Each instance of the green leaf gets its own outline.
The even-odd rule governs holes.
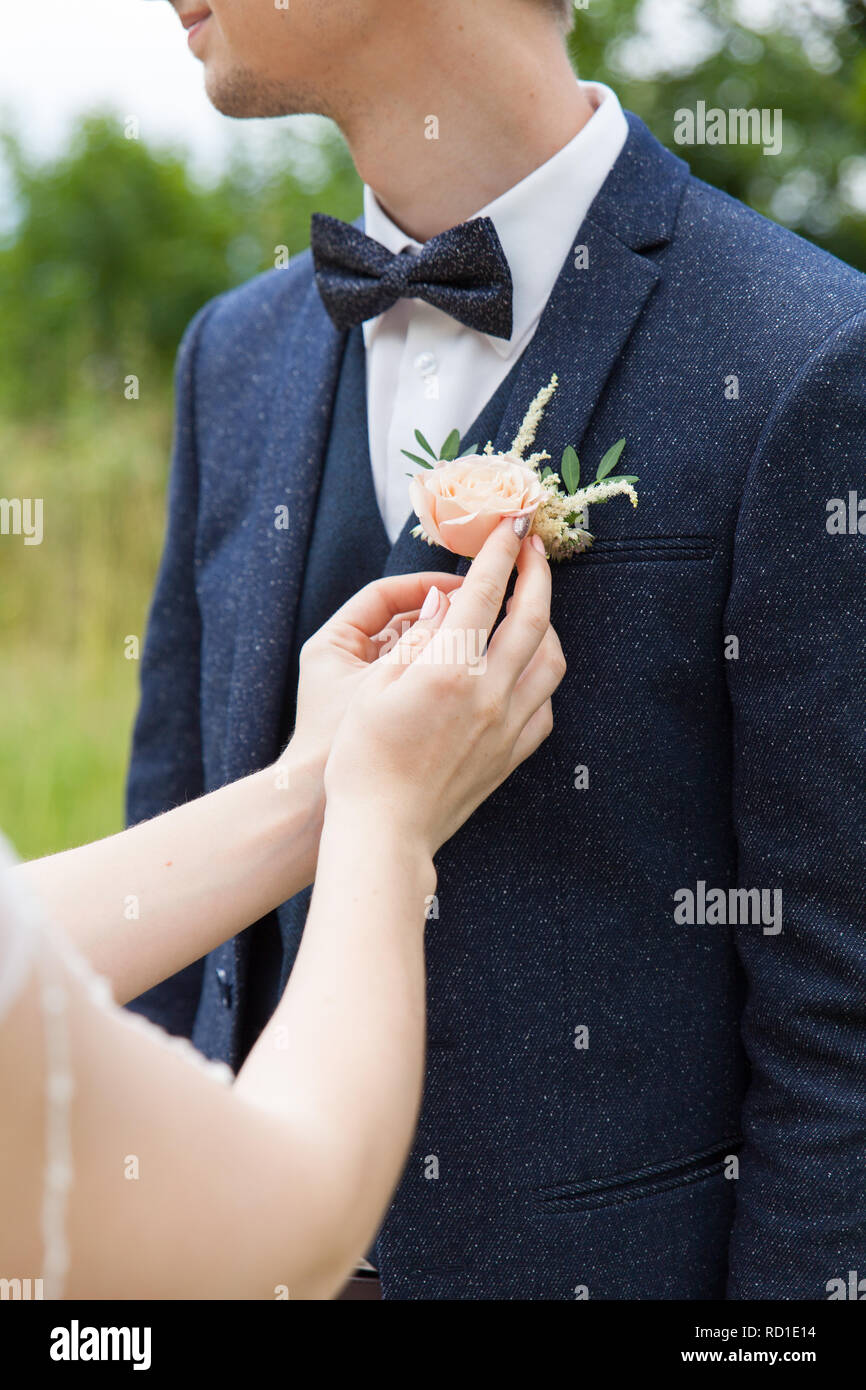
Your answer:
[[[570,527],[574,527],[578,521],[578,513],[572,512],[565,517],[566,524]]]
[[[553,470],[550,466],[545,466],[540,476],[542,480],[543,480],[552,474]]]
[[[475,444],[463,450],[459,456],[461,458],[465,458],[465,457],[478,454],[479,445]]]
[[[579,488],[580,474],[580,465],[577,453],[573,447],[569,445],[563,450],[560,472],[561,477],[569,494],[574,492]]]
[[[618,461],[622,453],[626,443],[625,438],[622,438],[605,453],[599,465],[596,476],[596,481],[601,481],[610,474]]]
[[[419,456],[414,454],[402,448],[401,452],[412,461],[427,469],[432,469],[433,465]]]
[[[446,461],[452,461],[457,457],[460,445],[460,435],[458,429],[453,429],[448,435],[441,448],[439,458]]]
[[[612,482],[617,482],[621,481],[631,484],[638,482],[638,475],[617,475],[613,476],[609,476],[603,481]]]
[[[422,448],[437,462],[439,458],[419,429],[415,429],[414,433],[417,441]]]

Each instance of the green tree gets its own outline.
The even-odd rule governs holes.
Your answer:
[[[587,9],[578,8],[570,47],[581,74],[609,82],[663,143],[686,159],[695,174],[814,241],[855,266],[866,271],[866,160],[863,153],[863,133],[866,128],[866,10],[861,0],[639,0],[588,0]],[[758,144],[677,146],[674,142],[675,113],[682,108],[694,109],[700,100],[709,107],[781,110],[784,136],[782,154],[766,156]]]
[[[355,216],[360,206],[359,184],[342,143],[332,136],[317,150],[322,176],[318,187],[293,172],[291,156],[285,168],[246,168],[236,159],[222,178],[210,188],[194,180],[185,155],[154,150],[126,134],[111,115],[85,118],[62,156],[41,166],[28,161],[15,139],[5,137],[5,152],[18,219],[0,255],[0,317],[5,325],[0,346],[0,394],[17,413],[52,411],[84,391],[119,390],[126,374],[148,375],[165,384],[184,325],[208,298],[274,265],[277,245],[294,254],[307,244],[310,211],[323,203],[342,216]]]

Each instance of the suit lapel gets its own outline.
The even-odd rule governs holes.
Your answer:
[[[579,233],[589,249],[590,269],[578,271],[566,262],[534,336],[524,353],[495,443],[497,450],[508,451],[532,400],[555,371],[560,384],[546,411],[534,447],[549,449],[555,470],[566,442],[579,447],[612,370],[623,351],[642,310],[661,274],[654,265],[628,248],[600,226],[584,224]]]
[[[332,327],[312,279],[300,309],[292,320],[283,355],[283,368],[275,397],[268,441],[261,461],[253,506],[243,523],[247,536],[246,560],[241,585],[241,602],[227,714],[224,760],[227,781],[249,774],[276,755],[285,693],[285,683],[303,575],[345,336]],[[279,530],[275,523],[277,507],[287,506],[287,526]]]
[[[689,167],[663,147],[636,116],[629,114],[629,137],[611,173],[575,235],[574,247],[586,247],[587,268],[576,269],[574,253],[565,261],[530,344],[462,440],[463,446],[477,442],[481,449],[490,438],[498,451],[508,451],[533,398],[556,372],[560,387],[546,409],[534,447],[548,450],[556,469],[566,443],[579,449],[611,373],[622,354],[646,304],[661,277],[660,266],[645,253],[663,248],[671,238]],[[432,549],[410,536],[418,518],[411,516],[390,555],[386,574],[401,573],[420,568],[465,573],[469,563],[438,547]]]
[[[494,447],[506,451],[518,431],[530,402],[555,371],[560,384],[543,417],[535,448],[548,448],[555,469],[565,444],[580,447],[607,382],[661,276],[661,267],[644,253],[660,249],[670,240],[689,167],[662,147],[638,118],[630,114],[628,139],[614,167],[574,238],[574,248],[585,248],[587,268],[577,269],[573,252],[563,265],[534,336],[523,354]]]

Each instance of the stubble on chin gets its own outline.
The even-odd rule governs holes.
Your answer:
[[[209,101],[223,115],[239,119],[266,118],[314,112],[324,114],[323,103],[312,91],[304,91],[289,85],[265,79],[254,71],[240,68],[230,70],[208,71],[205,78],[205,88]]]

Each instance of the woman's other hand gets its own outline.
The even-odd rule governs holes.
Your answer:
[[[355,804],[358,816],[385,815],[402,837],[415,837],[431,855],[548,735],[552,727],[551,696],[566,672],[560,641],[550,624],[551,575],[546,557],[531,537],[521,543],[511,521],[504,521],[487,541],[456,593],[442,575],[415,577],[430,587],[424,614],[363,676],[335,739],[324,777],[328,803]],[[518,576],[506,617],[490,638],[516,561]]]

